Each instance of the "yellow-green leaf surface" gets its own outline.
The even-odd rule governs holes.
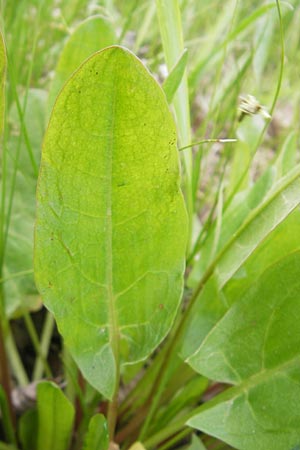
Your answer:
[[[37,198],[38,203],[35,239],[35,269],[36,281],[46,305],[55,315],[60,330],[72,354],[88,381],[110,399],[115,391],[119,363],[133,363],[147,357],[163,339],[171,327],[182,294],[184,263],[187,234],[187,218],[180,186],[178,154],[176,148],[176,130],[163,93],[157,83],[137,58],[125,49],[115,46],[95,54],[80,67],[63,89],[56,102],[44,142]]]
[[[101,16],[93,16],[82,22],[81,22],[67,40],[59,59],[54,75],[49,95],[49,110],[51,110],[54,103],[55,99],[63,85],[74,71],[82,64],[84,60],[90,56],[95,52],[115,43],[117,39],[112,25],[109,20]]]

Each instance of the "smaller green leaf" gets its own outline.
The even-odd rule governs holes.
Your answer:
[[[179,59],[165,80],[162,86],[169,104],[171,103],[176,92],[181,82],[186,68],[188,57],[188,52],[186,48],[181,55]]]
[[[38,415],[36,409],[32,409],[25,412],[21,417],[19,423],[19,435],[23,450],[35,450],[37,443],[38,421]]]
[[[86,436],[84,441],[83,450],[107,450],[109,445],[109,438],[106,419],[102,414],[96,414],[91,418]]]
[[[100,50],[105,47],[109,46],[116,43],[116,36],[112,24],[105,18],[101,16],[93,16],[82,22],[78,26],[71,35],[67,41],[60,56],[55,72],[54,78],[50,89],[48,105],[50,111],[61,88],[74,71],[93,53]]]
[[[37,388],[37,399],[38,421],[39,427],[37,441],[37,450],[67,450],[70,442],[74,416],[74,407],[57,386],[51,382],[41,382]]]
[[[199,437],[197,435],[193,434],[190,446],[187,447],[187,450],[206,450],[206,448],[203,444]]]

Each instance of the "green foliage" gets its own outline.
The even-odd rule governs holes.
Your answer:
[[[107,397],[111,399],[117,387],[120,363],[137,362],[151,353],[170,329],[182,294],[182,280],[186,242],[186,216],[182,196],[179,190],[179,175],[175,128],[161,89],[136,58],[130,53],[119,47],[112,47],[90,58],[73,76],[62,91],[56,102],[44,142],[39,182],[37,194],[38,204],[35,240],[35,271],[37,284],[47,306],[52,310],[69,349],[88,381]]]
[[[300,315],[300,282],[299,275],[300,253],[295,252],[268,269],[239,299],[215,326],[195,353],[187,360],[196,370],[213,379],[236,385],[203,407],[203,413],[198,414],[189,421],[190,425],[213,434],[236,448],[248,450],[255,448],[262,450],[269,448],[275,448],[279,450],[291,449],[299,445],[300,440],[298,403],[300,399],[299,382],[299,352],[300,336],[295,327]]]
[[[19,433],[20,441],[24,450],[32,450],[37,448],[37,442],[38,420],[38,414],[36,409],[30,409],[21,416],[19,424]]]
[[[38,424],[37,437],[37,450],[66,450],[69,446],[75,411],[73,406],[70,402],[64,395],[59,387],[53,383],[49,382],[41,382],[37,388],[37,420]]]
[[[16,441],[14,434],[14,431],[13,426],[10,420],[9,404],[8,403],[6,396],[6,394],[1,384],[0,387],[0,409],[2,422],[6,439],[11,443],[15,443]]]
[[[173,98],[182,80],[184,72],[185,71],[187,62],[188,54],[187,50],[184,50],[184,51],[179,59],[168,76],[165,80],[163,84],[163,89],[166,95],[166,96],[168,103],[172,103]]]
[[[7,63],[6,58],[5,44],[4,43],[2,34],[0,34],[0,136],[2,137],[3,130],[4,124],[4,110],[5,104],[4,91],[4,87],[6,72],[6,67]]]
[[[63,85],[82,62],[94,53],[102,48],[115,44],[117,39],[111,23],[106,19],[100,16],[94,16],[80,23],[71,35],[67,41],[60,56],[51,85],[48,103],[49,111],[51,111],[56,98]]]
[[[0,450],[32,450],[112,450],[117,443],[121,450],[181,449],[296,450],[300,446],[299,405],[300,227],[299,102],[298,69],[300,61],[299,32],[300,2],[223,1],[167,0],[101,0],[97,2],[42,0],[1,2],[1,27],[6,43],[0,41],[0,117],[1,151],[0,278]],[[62,380],[63,390],[51,381],[36,383],[42,378]],[[33,274],[33,231],[35,218],[35,280]],[[36,209],[35,194],[40,164]],[[58,340],[53,315],[61,335]]]
[[[6,248],[5,250],[6,256],[3,268],[4,288],[6,313],[8,317],[22,314],[22,309],[36,309],[40,307],[40,299],[34,283],[33,272],[33,234],[35,215],[35,201],[36,177],[25,143],[19,144],[20,128],[7,144],[10,157],[7,162],[6,175],[7,179],[13,180],[13,201],[11,206]],[[27,94],[27,108],[23,118],[30,141],[35,161],[40,161],[41,145],[45,129],[45,108],[47,96],[45,90],[35,89],[30,89]],[[9,122],[18,123],[18,112],[15,103],[9,113]],[[12,193],[9,188],[6,197],[6,202],[9,206]],[[19,169],[15,166],[18,161]],[[22,276],[13,276],[20,273]]]
[[[83,450],[97,450],[102,449],[104,450],[108,448],[109,443],[109,439],[107,425],[106,421],[103,415],[97,414],[91,418],[88,429],[83,446]]]

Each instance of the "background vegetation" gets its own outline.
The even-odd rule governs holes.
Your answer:
[[[35,403],[35,395],[31,384],[43,378],[51,378],[66,389],[69,398],[80,403],[84,419],[78,433],[84,434],[88,420],[99,401],[97,393],[89,386],[82,394],[76,370],[56,331],[53,316],[44,310],[34,282],[33,269],[33,231],[35,215],[35,194],[42,142],[50,112],[57,94],[70,71],[76,68],[80,57],[84,60],[90,53],[113,43],[126,46],[139,56],[161,84],[185,47],[188,51],[185,77],[172,106],[177,122],[180,148],[205,139],[236,139],[236,142],[207,142],[182,151],[183,188],[190,220],[190,238],[187,259],[185,298],[197,287],[199,280],[222,246],[235,231],[241,203],[259,205],[275,183],[292,170],[299,160],[299,129],[300,1],[296,0],[277,2],[244,0],[179,1],[181,17],[176,21],[172,15],[157,14],[157,3],[151,0],[105,1],[1,0],[1,28],[7,51],[7,82],[5,86],[5,109],[1,161],[0,265],[2,324],[11,375],[12,401],[18,416]],[[144,436],[150,448],[175,435],[174,441],[168,440],[161,448],[171,448],[176,445],[202,447],[200,441],[190,442],[191,430],[183,427],[189,411],[224,389],[221,383],[209,383],[205,377],[192,377],[190,368],[180,366],[160,399],[160,412],[156,413],[151,432]],[[298,248],[299,219],[297,210],[274,235],[267,235],[273,246],[267,246],[266,239],[253,259],[248,258],[238,275],[224,290],[229,299],[246,289],[264,268],[274,263],[269,255],[275,253],[275,246],[285,254]],[[131,412],[138,408],[147,392],[146,385],[152,382],[152,373],[137,384],[145,369],[140,365],[124,369],[121,394],[126,399],[121,408],[120,430],[125,429],[123,439],[131,435],[125,428]],[[97,27],[73,42],[69,39],[82,22],[96,14],[107,18],[107,28],[100,33]],[[239,107],[241,96],[255,96],[259,105],[257,113],[243,116]],[[208,449],[231,447],[202,432],[201,437]],[[67,42],[71,42],[66,67],[60,58]],[[171,426],[165,435],[159,436],[160,428]],[[243,269],[253,275],[243,279]],[[190,391],[180,391],[189,382]],[[191,324],[189,340],[193,340],[193,328]],[[127,394],[133,386],[138,394]],[[220,231],[225,222],[226,234]]]

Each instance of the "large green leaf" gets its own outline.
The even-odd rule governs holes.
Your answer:
[[[298,324],[300,317],[300,252],[296,251],[265,271],[253,286],[247,290],[210,332],[197,351],[188,360],[194,369],[212,379],[236,385],[201,408],[203,410],[189,421],[190,425],[213,435],[241,450],[263,450],[267,449],[282,450],[291,450],[300,444],[299,412],[300,392],[300,374],[299,370],[300,358],[300,334]]]
[[[64,84],[70,76],[79,66],[86,59],[95,52],[115,43],[116,43],[116,38],[113,26],[108,20],[101,16],[93,16],[80,23],[70,36],[65,45],[59,59],[54,75],[49,95],[49,110],[51,111],[57,95]]]
[[[45,139],[37,197],[38,201],[35,250],[35,268],[37,284],[47,307],[55,314],[59,328],[75,360],[90,383],[110,399],[114,393],[119,363],[132,363],[147,357],[166,335],[172,324],[182,294],[184,262],[187,230],[187,221],[183,198],[179,186],[179,168],[175,127],[162,90],[136,57],[122,47],[111,47],[94,55],[80,68],[65,86],[56,102]]]
[[[68,450],[70,441],[71,441],[73,421],[75,412],[74,407],[62,392],[58,386],[51,382],[42,382],[38,384],[37,391],[38,432],[37,439],[37,450]]]

